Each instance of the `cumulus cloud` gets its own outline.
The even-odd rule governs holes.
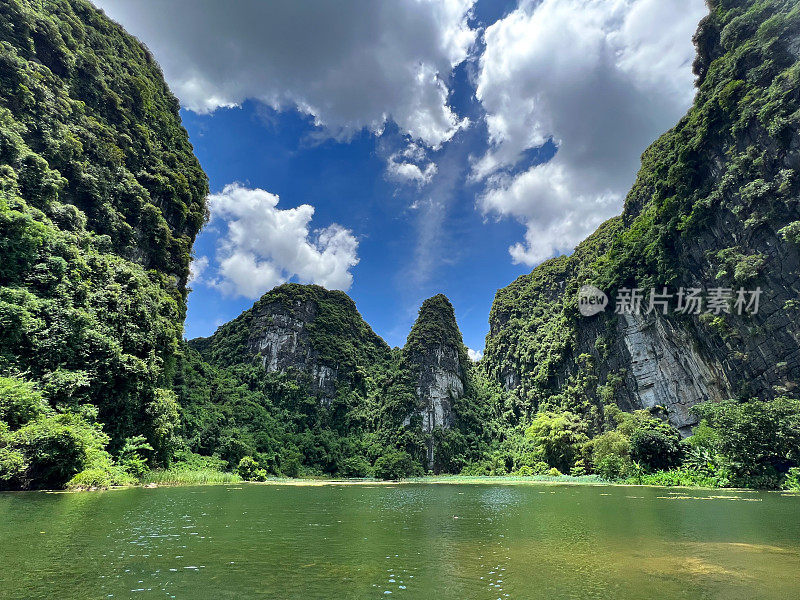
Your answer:
[[[447,81],[454,67],[466,59],[477,34],[467,24],[473,0],[416,0],[408,2],[386,2],[371,0],[270,0],[238,0],[234,3],[214,0],[94,0],[97,5],[151,47],[171,87],[186,108],[201,113],[238,105],[246,99],[257,99],[276,109],[295,108],[309,115],[333,137],[345,138],[364,127],[378,133],[390,118],[408,135],[432,146],[440,145],[466,124],[449,108]]]
[[[472,362],[476,362],[483,358],[483,351],[477,351],[470,348],[467,348],[468,357]]]
[[[187,285],[190,285],[194,283],[203,283],[203,275],[209,265],[209,259],[205,256],[195,257],[190,264],[189,275]]]
[[[568,251],[605,219],[619,212],[625,194],[633,181],[642,151],[684,113],[694,96],[691,62],[695,53],[690,38],[707,9],[702,0],[523,0],[519,7],[485,31],[485,49],[479,64],[476,95],[485,110],[491,149],[473,164],[471,178],[485,181],[486,187],[478,202],[486,213],[515,218],[527,226],[525,241],[509,248],[513,261],[533,265],[560,251]],[[519,164],[528,149],[539,147],[551,139],[559,148],[554,158],[546,163],[529,167]]]
[[[273,287],[293,278],[303,283],[315,283],[330,289],[348,290],[352,283],[351,268],[359,262],[357,255],[358,242],[351,231],[336,224],[312,231],[309,227],[315,208],[306,204],[290,209],[278,209],[279,197],[262,189],[250,189],[237,184],[229,184],[219,193],[208,196],[212,223],[222,230],[217,250],[218,277],[210,283],[225,293],[256,299]]]
[[[439,169],[435,163],[427,159],[425,150],[418,144],[412,142],[406,148],[396,152],[389,157],[387,167],[387,173],[391,179],[405,183],[415,183],[419,186],[429,183]]]

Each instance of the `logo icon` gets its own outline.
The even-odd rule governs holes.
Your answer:
[[[583,285],[578,292],[578,308],[580,313],[584,316],[589,317],[604,311],[608,303],[608,296],[601,290],[592,285]]]

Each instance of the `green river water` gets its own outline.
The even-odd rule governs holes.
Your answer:
[[[390,485],[248,485],[116,490],[78,494],[0,493],[0,598],[201,598],[501,600],[510,599],[742,599],[800,599],[800,497],[776,493],[553,484],[416,484]]]

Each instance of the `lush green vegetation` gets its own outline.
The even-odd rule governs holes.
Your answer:
[[[152,449],[148,455],[151,465],[168,463],[178,411],[171,385],[185,310],[185,287],[192,243],[204,220],[207,183],[178,118],[178,103],[166,87],[157,64],[144,47],[84,0],[49,0],[35,3],[11,0],[0,5],[0,307],[0,375],[4,376],[3,401],[16,410],[34,397],[38,407],[0,418],[1,486],[61,486],[78,473],[81,484],[125,481],[102,448],[117,454],[129,438],[144,435]]]
[[[191,452],[219,457],[227,469],[235,469],[244,479],[261,480],[268,477],[323,476],[396,478],[423,475],[426,445],[431,441],[437,447],[437,471],[456,472],[488,451],[493,435],[493,396],[477,369],[468,361],[450,302],[441,295],[426,301],[403,349],[390,350],[363,320],[345,293],[289,283],[269,292],[241,317],[222,327],[210,338],[194,340],[183,348],[175,387],[181,409],[180,446]],[[454,428],[434,430],[432,441],[423,434],[419,417],[406,421],[416,408],[415,386],[428,350],[442,344],[455,348],[465,384],[465,396],[454,400],[453,411],[457,418]],[[335,368],[337,376],[335,397],[324,398],[305,366],[306,353],[301,351],[298,365],[270,372],[264,364],[258,342],[276,318],[305,323],[298,333],[298,347],[306,344],[315,364]]]
[[[789,384],[757,397],[743,383],[735,399],[694,407],[701,424],[684,440],[661,410],[623,412],[620,391],[626,372],[608,365],[617,323],[611,314],[581,330],[575,298],[580,285],[591,281],[601,288],[667,285],[702,275],[723,285],[753,284],[770,265],[771,255],[747,246],[761,229],[773,231],[787,248],[798,247],[800,177],[789,157],[800,128],[800,65],[786,40],[800,29],[800,7],[791,0],[715,0],[698,33],[698,96],[688,115],[644,152],[640,174],[627,199],[624,214],[605,223],[570,255],[550,259],[496,294],[484,360],[470,363],[449,300],[440,294],[424,302],[404,348],[391,349],[369,328],[346,293],[295,284],[280,285],[208,339],[181,340],[191,245],[204,220],[207,183],[181,125],[176,102],[148,51],[84,0],[6,1],[0,7],[0,468],[0,488],[89,488],[134,483],[225,483],[281,477],[419,477],[427,471],[427,448],[436,447],[436,473],[529,478],[571,477],[653,484],[800,488],[800,404]],[[417,389],[443,347],[455,353],[452,369],[465,391],[452,397],[452,426],[424,433]],[[267,365],[263,343],[277,319],[296,328],[298,352],[291,365]],[[724,348],[731,336],[749,326],[727,317],[690,323],[693,333]],[[723,244],[708,242],[719,222],[736,222],[740,236]],[[691,243],[700,237],[708,243],[695,256]]]
[[[553,258],[496,293],[483,365],[489,379],[513,390],[502,399],[503,414],[499,428],[507,437],[492,457],[476,470],[490,473],[573,468],[599,473],[605,478],[667,484],[740,485],[763,487],[790,486],[797,469],[796,411],[795,396],[800,373],[783,363],[780,384],[756,386],[748,361],[758,355],[756,336],[770,330],[767,321],[736,316],[667,317],[694,338],[694,345],[717,355],[733,385],[733,401],[696,407],[701,424],[693,436],[682,441],[661,413],[620,416],[614,405],[630,406],[630,395],[622,395],[627,365],[620,361],[618,317],[608,313],[589,321],[579,316],[576,304],[578,287],[589,282],[609,292],[624,286],[643,288],[686,285],[763,286],[763,272],[785,269],[781,261],[795,264],[800,185],[795,146],[800,125],[800,69],[796,49],[800,7],[792,0],[714,0],[696,35],[698,90],[694,105],[683,119],[645,151],[637,181],[628,195],[622,217],[609,220],[570,255]],[[774,288],[786,284],[778,276],[770,281]],[[797,308],[789,299],[779,309]],[[566,457],[581,456],[571,464]]]

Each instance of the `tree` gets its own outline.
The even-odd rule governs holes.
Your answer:
[[[374,467],[374,474],[378,479],[393,480],[415,476],[423,476],[423,471],[421,465],[413,460],[410,454],[404,451],[398,450],[390,450],[376,460]]]
[[[759,487],[776,487],[780,474],[785,473],[792,467],[800,465],[800,400],[784,398],[778,398],[770,401],[752,400],[743,403],[733,400],[697,405],[693,409],[716,434],[717,451],[721,454],[730,470],[735,484]]]
[[[537,414],[525,434],[535,445],[537,450],[548,464],[562,472],[569,472],[580,454],[582,447],[588,440],[586,424],[575,414],[568,412],[557,413],[548,411]]]

